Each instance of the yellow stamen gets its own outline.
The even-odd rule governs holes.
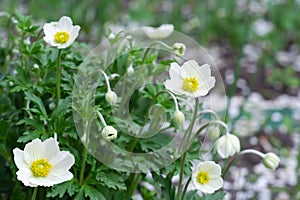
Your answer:
[[[55,42],[60,44],[64,44],[65,43],[69,40],[70,36],[69,33],[68,33],[64,31],[60,31],[56,33],[55,32],[54,38]]]
[[[47,159],[41,158],[43,159],[38,159],[33,162],[32,162],[31,166],[31,170],[34,176],[37,177],[45,177],[49,174],[50,170],[52,167],[52,166],[48,161]]]
[[[187,91],[191,93],[195,92],[198,88],[200,85],[198,81],[195,77],[187,77],[189,78],[184,78],[183,83],[183,90]]]
[[[201,184],[205,184],[209,182],[210,178],[208,173],[206,172],[200,172],[197,176],[197,181]]]

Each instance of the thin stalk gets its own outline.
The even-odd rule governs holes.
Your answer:
[[[176,196],[176,200],[179,200],[181,192],[181,187],[183,176],[185,162],[186,154],[187,151],[186,151],[189,147],[189,145],[187,145],[187,148],[186,148],[182,158],[181,165],[179,180],[178,186],[178,190]],[[199,99],[197,97],[195,101],[195,106],[193,116],[191,123],[187,132],[188,137],[187,142],[189,141],[192,130],[194,126],[195,121],[196,121],[198,110]]]
[[[63,50],[59,49],[58,52],[57,62],[56,77],[56,88],[57,96],[56,94],[57,100],[58,101],[59,101],[61,97],[60,89],[61,77],[61,69],[60,65],[61,57],[61,51]]]
[[[37,195],[38,187],[35,187],[33,191],[32,197],[31,200],[35,200]]]
[[[86,136],[85,140],[85,144],[84,148],[83,157],[80,173],[80,177],[79,182],[80,185],[83,185],[84,179],[84,175],[86,163],[87,156],[88,142],[89,132],[90,124],[89,122],[90,118],[89,116],[88,121],[85,122],[84,135]]]
[[[184,200],[185,195],[189,184],[191,180],[191,177],[190,177],[187,182],[184,188],[181,198],[181,200]]]
[[[149,45],[149,48],[148,46],[145,52],[142,60],[142,64],[144,64],[145,61],[148,54],[151,49],[151,47],[152,47],[156,45],[161,45],[167,49],[170,50],[174,49],[173,48],[166,44],[160,41],[154,41],[153,43]]]
[[[133,178],[132,184],[131,184],[129,189],[127,193],[127,194],[130,198],[133,194],[136,187],[137,187],[140,180],[141,176],[140,174],[135,174],[135,176]]]

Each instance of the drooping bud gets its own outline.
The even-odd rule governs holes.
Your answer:
[[[184,115],[181,111],[177,110],[174,112],[173,119],[174,121],[177,126],[182,127],[185,120],[185,116]]]
[[[207,133],[207,137],[212,141],[217,140],[215,139],[219,138],[220,134],[221,134],[220,130],[218,126],[210,126],[208,129]]]
[[[105,126],[102,131],[101,134],[105,140],[110,141],[116,138],[117,138],[117,131],[114,127],[110,126]]]
[[[227,158],[234,155],[235,154],[240,152],[240,142],[238,137],[232,134],[228,133],[225,134],[225,135],[221,137],[216,141],[216,145],[215,147],[219,155],[223,158]]]
[[[117,100],[117,94],[113,91],[110,90],[106,93],[105,98],[106,100],[111,106],[116,104]]]
[[[278,167],[280,162],[280,158],[275,154],[271,152],[266,154],[265,155],[263,158],[263,163],[265,166],[266,167],[270,169],[274,170]]]
[[[173,46],[173,51],[176,56],[180,57],[184,56],[186,48],[186,46],[182,43],[175,43]]]

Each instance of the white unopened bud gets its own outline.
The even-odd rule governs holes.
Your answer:
[[[53,102],[52,101],[49,105],[49,109],[51,110],[55,110],[54,109],[56,106],[57,105]]]
[[[235,154],[240,152],[240,143],[239,139],[235,135],[227,133],[225,135],[219,138],[216,142],[216,143],[215,147],[219,155],[223,158],[227,158],[234,155]]]
[[[24,43],[30,45],[31,43],[30,38],[28,36],[24,41]]]
[[[105,97],[106,101],[111,105],[115,105],[117,101],[117,94],[113,91],[109,90],[106,94]]]
[[[181,111],[177,110],[174,112],[173,119],[176,125],[180,127],[183,126],[184,120],[185,122],[185,117],[183,113]]]
[[[265,166],[266,167],[270,169],[274,170],[278,167],[280,162],[280,158],[275,154],[271,152],[266,154],[265,155],[263,158],[263,163]]]
[[[12,86],[10,87],[14,86],[14,82],[13,81],[9,81],[9,86]]]
[[[108,36],[109,41],[110,40],[114,40],[115,38],[115,34],[111,32]]]
[[[114,127],[110,126],[105,126],[102,131],[101,134],[105,140],[110,141],[116,138],[117,138],[117,131]]]
[[[208,129],[207,133],[207,137],[212,141],[217,140],[215,139],[219,138],[220,134],[221,134],[220,130],[218,126],[210,126]]]
[[[186,46],[182,43],[175,43],[173,46],[173,51],[176,56],[180,57],[184,56],[186,48]]]
[[[132,63],[127,69],[127,73],[130,77],[131,76],[134,74],[134,69],[132,65]]]
[[[34,69],[38,70],[39,69],[39,65],[38,64],[34,64],[33,66],[33,70]]]

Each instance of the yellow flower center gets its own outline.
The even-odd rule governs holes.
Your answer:
[[[195,92],[198,88],[200,84],[199,84],[198,80],[194,77],[187,77],[189,78],[184,78],[183,83],[183,90],[187,91],[191,93]]]
[[[45,177],[49,174],[50,170],[52,167],[52,166],[48,161],[48,160],[43,158],[41,159],[37,159],[36,161],[32,162],[31,166],[31,170],[34,176],[37,177]]]
[[[70,35],[66,32],[64,31],[60,31],[56,33],[55,32],[54,38],[56,43],[62,44],[66,43],[69,39]]]
[[[197,181],[201,184],[205,184],[209,182],[210,178],[208,173],[206,172],[200,172],[197,176]]]

